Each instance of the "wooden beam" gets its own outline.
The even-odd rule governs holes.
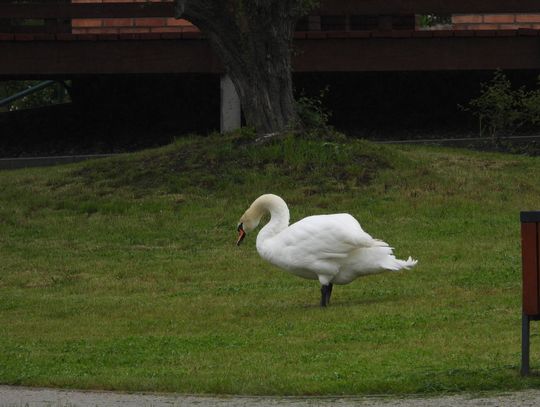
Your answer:
[[[486,13],[500,13],[517,12],[521,13],[540,12],[540,1],[536,0],[408,0],[322,0],[321,7],[311,13],[313,15],[384,15],[417,14]],[[61,19],[84,18],[125,18],[148,17],[174,17],[174,2],[144,3],[77,3],[73,4],[44,2],[40,3],[0,4],[0,18],[56,18]]]
[[[517,36],[500,37],[492,36],[459,37],[455,36],[437,37],[372,38],[337,38],[296,40],[295,45],[296,56],[293,60],[294,72],[354,72],[377,71],[427,71],[452,70],[540,69],[540,36]]]
[[[507,13],[512,12],[521,13],[540,12],[540,1],[536,0],[383,0],[322,0],[320,8],[312,13],[315,15],[338,15],[342,14],[365,15],[388,15],[411,14],[425,14],[490,13]]]
[[[78,75],[174,73],[220,73],[224,71],[220,60],[211,50],[206,40],[123,40],[95,41],[89,36],[88,40],[68,41],[0,41],[0,55],[7,55],[11,57],[0,60],[0,77],[7,76],[20,78],[27,77],[66,77]]]
[[[43,19],[52,18],[59,19],[90,18],[126,18],[149,17],[174,17],[174,3],[169,2],[151,3],[78,3],[71,4],[67,3],[48,3],[42,3],[0,4],[0,18],[28,18]]]
[[[520,35],[516,32],[504,32],[509,36],[496,36],[500,33],[479,32],[466,32],[467,38],[448,32],[446,36],[436,36],[442,33],[410,33],[408,37],[398,38],[371,36],[353,38],[347,33],[329,33],[330,38],[295,38],[295,54],[293,61],[294,72],[354,72],[377,71],[426,71],[449,70],[540,69],[540,36],[532,30],[529,35]],[[44,37],[40,40],[0,41],[0,55],[10,55],[0,61],[0,77],[4,79],[11,78],[40,77],[107,74],[180,73],[223,73],[223,67],[218,57],[214,54],[206,40],[172,39],[125,39],[111,38],[98,40],[98,36],[84,36],[84,39],[59,41],[52,36],[50,40]]]

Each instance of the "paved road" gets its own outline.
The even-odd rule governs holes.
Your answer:
[[[301,398],[293,397],[289,398],[269,397],[204,397],[184,395],[149,394],[132,394],[124,393],[80,391],[49,389],[40,389],[6,386],[0,386],[0,407],[125,407],[132,406],[155,407],[185,407],[189,406],[204,407],[272,407],[280,406],[291,407],[351,407],[355,406],[366,407],[474,407],[478,406],[487,407],[527,407],[540,406],[540,390],[531,390],[501,394],[465,395],[456,395],[440,397],[429,397],[425,398],[414,396],[397,399],[389,397]]]

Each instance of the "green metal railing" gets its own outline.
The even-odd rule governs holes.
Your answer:
[[[54,86],[59,84],[66,88],[65,83],[61,81],[51,80],[46,80],[35,85],[22,91],[16,93],[3,99],[0,99],[0,108],[6,106],[10,105],[16,101],[30,95],[38,92],[49,87]]]

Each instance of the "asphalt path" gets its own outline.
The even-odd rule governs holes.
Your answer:
[[[207,407],[274,407],[278,406],[293,407],[351,407],[355,406],[366,407],[478,407],[527,407],[540,406],[540,390],[528,390],[516,392],[448,395],[435,397],[424,397],[416,395],[397,398],[388,396],[338,397],[259,397],[237,396],[206,396],[163,394],[135,393],[125,393],[32,388],[9,386],[0,386],[0,407],[126,407],[131,406],[154,407],[182,407],[186,406]]]

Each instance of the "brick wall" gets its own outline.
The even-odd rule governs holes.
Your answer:
[[[145,33],[154,32],[158,33],[171,32],[195,32],[199,30],[185,19],[164,18],[112,18],[110,19],[72,19],[72,32],[92,34],[103,33]],[[431,27],[427,29],[455,29],[459,30],[480,29],[492,30],[501,29],[514,29],[523,28],[540,29],[540,14],[506,13],[508,14],[452,14],[452,26]],[[171,0],[72,0],[73,3],[102,3],[123,2],[127,3],[166,2]],[[368,29],[356,27],[351,29]],[[395,29],[400,27],[392,27]]]
[[[72,19],[72,32],[85,34],[138,33],[145,33],[154,32],[158,33],[173,32],[198,31],[198,29],[186,20],[182,19],[168,18],[112,18],[108,19]],[[123,2],[128,3],[147,2],[148,0],[72,0],[73,3],[104,3]],[[166,0],[149,0],[154,2],[168,1]]]
[[[471,29],[483,29],[490,30],[527,28],[536,29],[540,29],[540,14],[531,14],[510,13],[506,14],[454,14],[452,17],[452,21],[454,29],[470,30]]]

